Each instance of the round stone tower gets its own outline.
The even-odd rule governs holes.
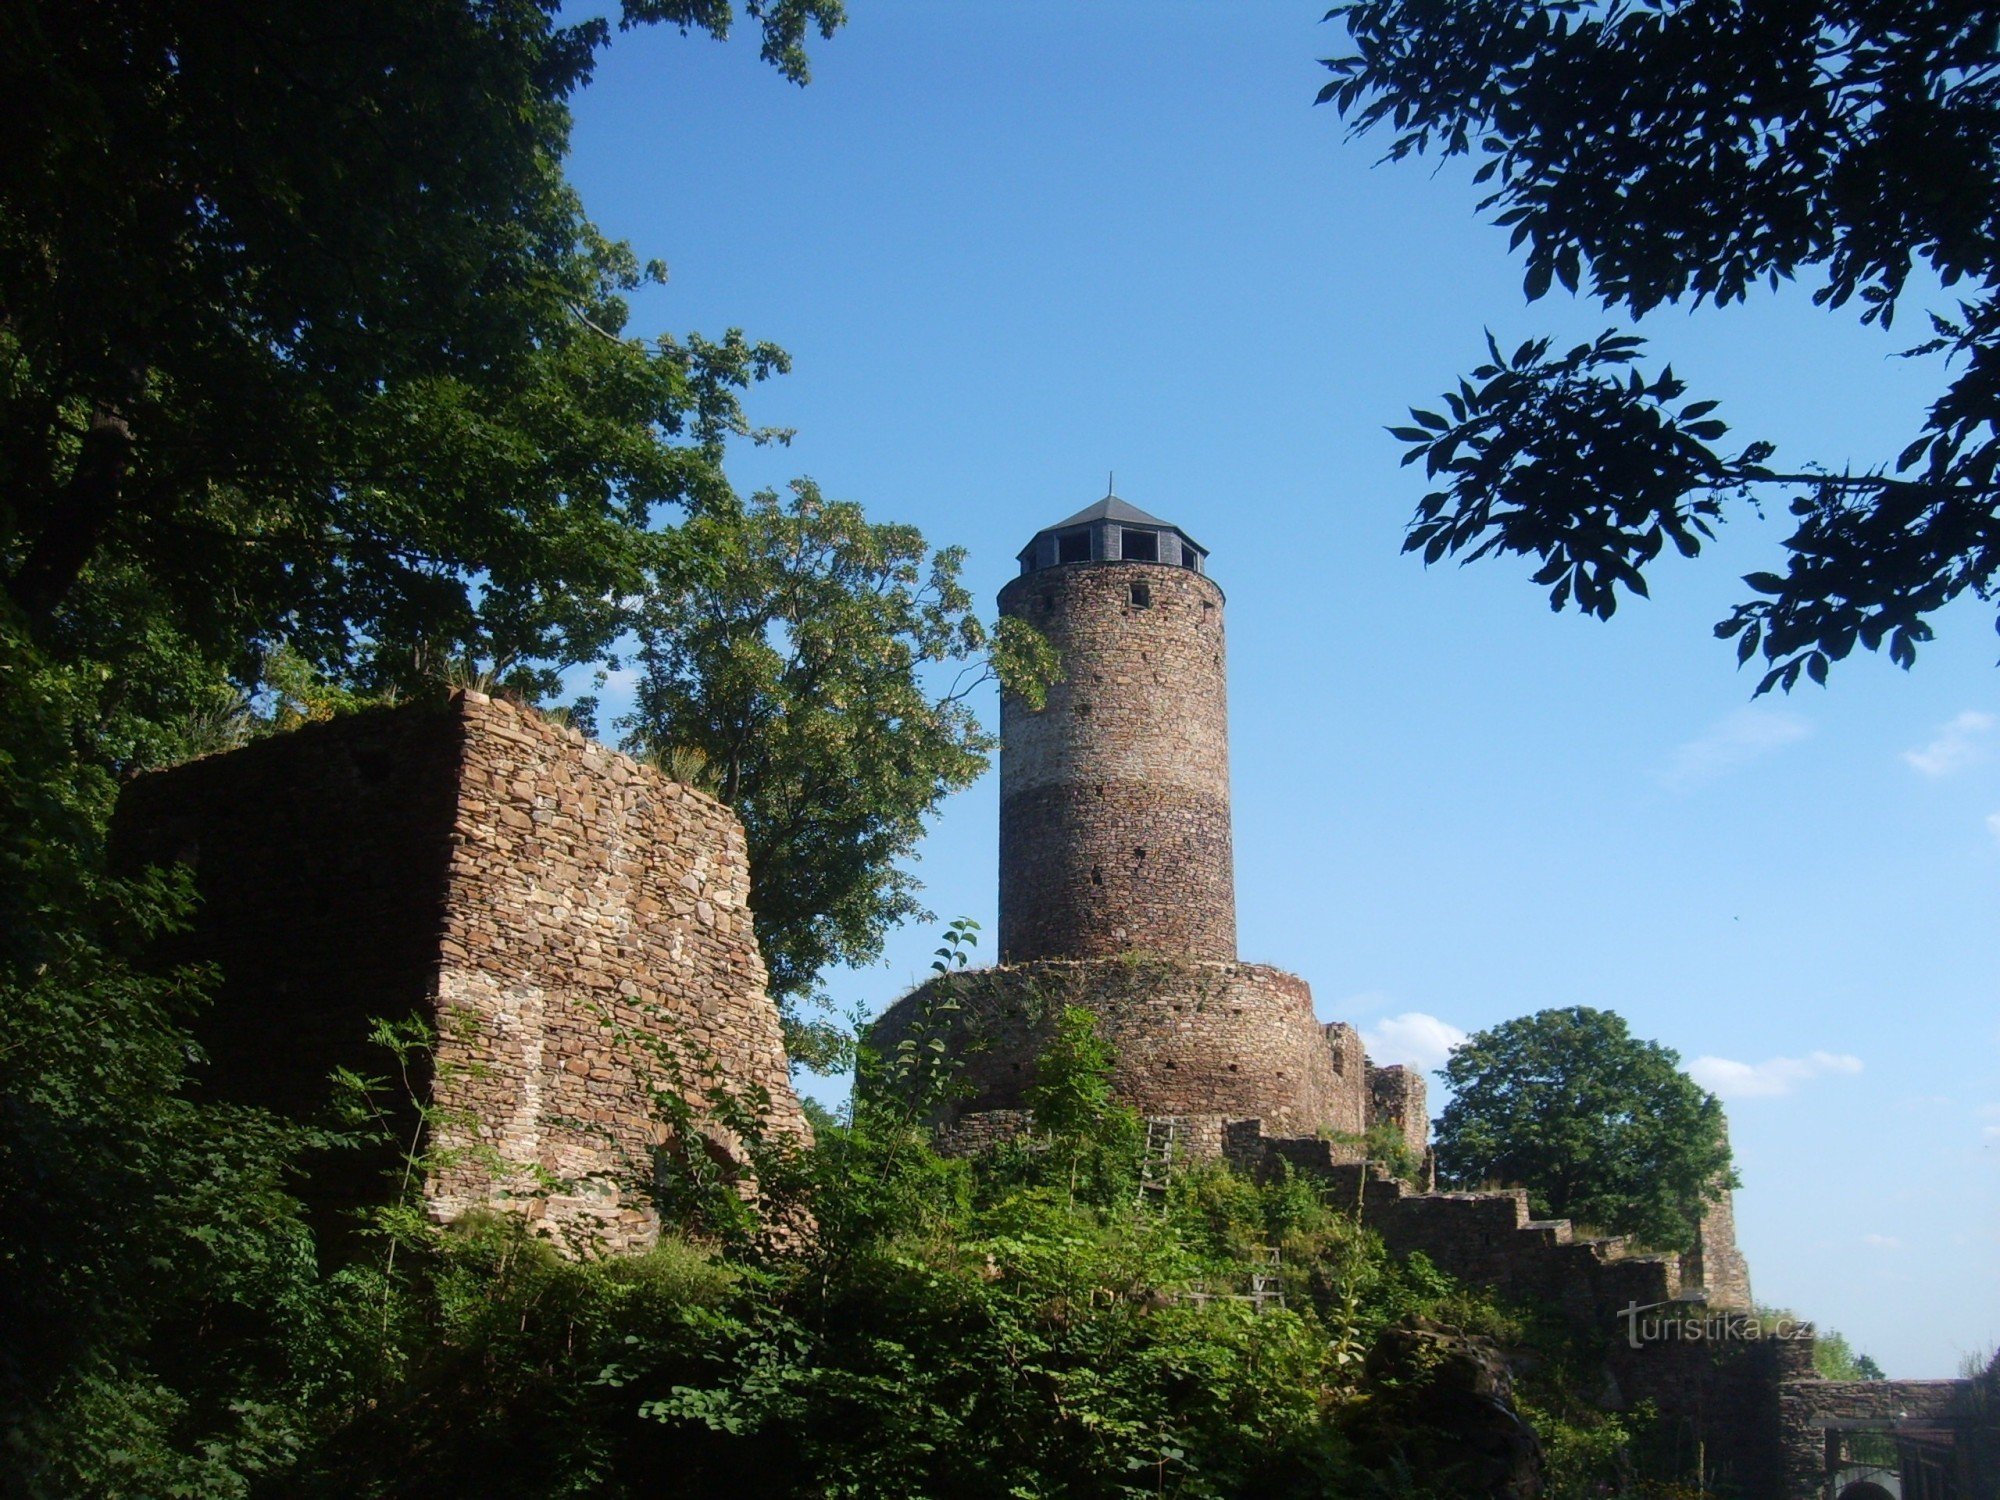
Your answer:
[[[1033,1128],[1030,1101],[1042,1059],[1067,1008],[1088,1008],[1114,1053],[1114,1096],[1165,1130],[1166,1150],[1211,1158],[1269,1135],[1358,1160],[1370,1125],[1391,1123],[1420,1145],[1425,1127],[1421,1079],[1410,1070],[1375,1069],[1351,1026],[1318,1022],[1307,983],[1292,974],[1237,960],[1227,745],[1222,593],[1206,575],[1206,552],[1175,526],[1111,496],[1037,535],[1019,555],[1021,572],[999,594],[1002,613],[1033,623],[1060,652],[1060,675],[1042,709],[1002,697],[999,964],[930,979],[888,1007],[869,1030],[874,1055],[895,1058],[906,1046],[943,1049],[960,1086],[944,1102],[928,1101],[945,1149],[969,1152]]]
[[[1135,949],[1185,959],[1233,962],[1236,942],[1228,765],[1222,591],[1205,575],[1205,551],[1179,529],[1110,496],[1039,534],[1020,553],[1021,573],[1000,591],[1000,611],[1036,626],[1061,654],[1060,678],[1040,711],[1011,694],[1002,700],[999,955],[1002,962],[1100,958]]]

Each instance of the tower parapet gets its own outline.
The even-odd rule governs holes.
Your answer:
[[[1036,535],[1020,554],[1022,572],[1000,592],[1000,611],[1035,626],[1057,649],[1061,674],[1041,710],[1010,693],[1001,702],[1000,950],[1002,962],[1103,957],[1137,949],[1176,957],[1229,962],[1236,958],[1222,591],[1205,575],[1205,551],[1178,528],[1111,496]]]

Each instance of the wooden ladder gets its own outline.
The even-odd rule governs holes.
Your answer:
[[[1180,1117],[1149,1117],[1146,1122],[1146,1140],[1142,1157],[1138,1193],[1139,1202],[1164,1206],[1171,1183],[1174,1164],[1182,1143],[1184,1120]]]

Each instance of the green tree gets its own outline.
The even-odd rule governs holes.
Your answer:
[[[1817,1328],[1813,1351],[1814,1371],[1820,1378],[1832,1380],[1880,1380],[1886,1378],[1878,1363],[1866,1354],[1857,1354],[1846,1336],[1835,1330]]]
[[[1634,1038],[1616,1013],[1573,1006],[1547,1010],[1475,1034],[1453,1049],[1443,1071],[1453,1095],[1437,1125],[1436,1150],[1440,1175],[1458,1187],[1495,1183],[1526,1188],[1537,1216],[1572,1218],[1664,1248],[1684,1249],[1694,1242],[1703,1205],[1717,1189],[1736,1185],[1721,1104],[1680,1071],[1678,1054],[1659,1044]]]
[[[1754,287],[1814,275],[1814,301],[1889,329],[1914,275],[1947,288],[1911,356],[1940,356],[1957,366],[1906,448],[1857,473],[1810,463],[1774,468],[1770,442],[1720,447],[1728,426],[1671,371],[1639,372],[1644,340],[1616,331],[1559,354],[1543,339],[1504,353],[1489,337],[1489,360],[1396,434],[1439,487],[1422,498],[1404,544],[1430,561],[1511,553],[1536,557],[1553,606],[1609,618],[1621,588],[1644,595],[1644,571],[1667,546],[1693,557],[1730,510],[1785,497],[1796,520],[1782,571],[1747,575],[1752,596],[1716,627],[1746,662],[1760,650],[1770,665],[1757,691],[1824,676],[1858,644],[1909,666],[1937,611],[1965,592],[1991,602],[2000,559],[2000,71],[1992,8],[1962,0],[1804,6],[1705,0],[1465,0],[1357,0],[1334,7],[1352,49],[1325,62],[1335,75],[1320,93],[1362,132],[1390,130],[1389,157],[1478,155],[1486,209],[1525,255],[1531,301],[1558,283],[1639,318],[1664,304],[1744,301]]]
[[[592,228],[561,173],[572,94],[610,30],[532,0],[368,0],[337,6],[27,0],[0,10],[0,84],[9,148],[0,154],[0,821],[0,1309],[0,1487],[10,1493],[242,1493],[295,1446],[309,1390],[324,1390],[343,1284],[323,1275],[288,1185],[299,1154],[319,1136],[201,1099],[202,1058],[186,1033],[209,976],[148,969],[147,937],[190,917],[185,881],[107,876],[103,835],[120,772],[206,749],[239,730],[245,693],[266,685],[304,711],[441,672],[470,653],[531,695],[623,628],[618,606],[661,544],[647,529],[662,505],[725,499],[716,459],[725,435],[746,429],[735,392],[783,358],[741,338],[641,341],[624,336],[623,294],[657,273]],[[803,32],[838,22],[837,0],[746,0],[780,71],[804,79]],[[632,0],[623,19],[726,31],[729,0]]]
[[[637,540],[658,507],[719,490],[713,462],[723,434],[744,428],[733,389],[783,363],[770,345],[626,338],[623,293],[664,274],[595,231],[563,176],[572,96],[610,35],[602,18],[563,23],[545,0],[364,0],[331,8],[289,0],[245,9],[197,0],[25,0],[0,19],[0,86],[9,102],[9,149],[0,160],[0,584],[36,641],[73,655],[87,651],[117,599],[144,604],[242,675],[261,644],[283,638],[324,667],[359,657],[373,677],[409,677],[466,648],[505,662],[590,660],[620,624],[607,602],[628,591],[644,554]],[[774,61],[802,80],[804,26],[837,24],[839,0],[750,0]],[[631,0],[622,21],[728,30],[730,0]]]
[[[717,795],[736,810],[746,827],[756,928],[777,997],[790,1004],[812,994],[824,967],[872,961],[892,925],[923,914],[915,877],[904,866],[937,803],[984,772],[993,740],[966,705],[967,694],[991,673],[1036,699],[1053,671],[1050,650],[1037,634],[1008,619],[990,630],[978,620],[960,578],[963,549],[931,550],[913,526],[871,523],[855,503],[825,500],[810,480],[799,480],[789,501],[765,491],[743,505],[706,508],[670,536],[637,610],[641,677],[625,744],[660,757],[698,750]],[[826,1057],[825,1036],[801,1028],[793,1003],[791,1039],[808,1059]]]
[[[1087,1007],[1071,1005],[1059,1013],[1052,1038],[1037,1059],[1034,1079],[1024,1098],[1033,1115],[1037,1136],[1046,1137],[1049,1165],[1064,1182],[1068,1196],[1107,1205],[1130,1200],[1136,1188],[1145,1126],[1137,1112],[1117,1100],[1113,1090],[1116,1050],[1101,1033],[1099,1016]]]

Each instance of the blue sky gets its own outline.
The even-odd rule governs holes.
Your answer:
[[[637,329],[744,330],[790,350],[795,371],[753,395],[752,420],[798,430],[790,448],[738,451],[730,475],[745,491],[810,474],[827,492],[971,550],[968,577],[988,609],[1027,536],[1103,494],[1104,483],[1200,539],[1227,594],[1241,952],[1308,978],[1323,1016],[1361,1025],[1379,1059],[1436,1062],[1452,1036],[1552,1005],[1602,1005],[1671,1047],[1728,1102],[1742,1177],[1737,1216],[1758,1297],[1840,1329],[1897,1375],[1942,1375],[2000,1339],[2000,953],[2000,704],[1991,613],[1955,609],[1910,674],[1871,658],[1839,666],[1828,689],[1760,700],[1709,629],[1742,594],[1741,573],[1774,564],[1783,522],[1743,517],[1701,561],[1668,565],[1609,625],[1551,613],[1519,563],[1425,569],[1398,550],[1420,483],[1385,430],[1479,362],[1486,327],[1507,346],[1543,332],[1575,340],[1619,321],[1560,294],[1528,306],[1502,232],[1480,224],[1463,170],[1372,165],[1384,149],[1310,104],[1338,38],[1315,4],[958,4],[932,0],[853,0],[851,25],[815,51],[815,83],[795,91],[755,60],[755,47],[646,31],[619,38],[579,106],[573,174],[600,223],[671,265],[671,284],[638,303]],[[1666,311],[1640,329],[1742,437],[1776,441],[1779,463],[1874,464],[1902,448],[1940,378],[1935,362],[1894,359],[1922,319],[1887,335],[1811,308],[1808,285],[1722,312]],[[936,911],[994,923],[997,803],[992,776],[944,808],[918,865]],[[900,933],[884,967],[835,977],[842,1005],[879,1009],[926,970],[935,933]]]

